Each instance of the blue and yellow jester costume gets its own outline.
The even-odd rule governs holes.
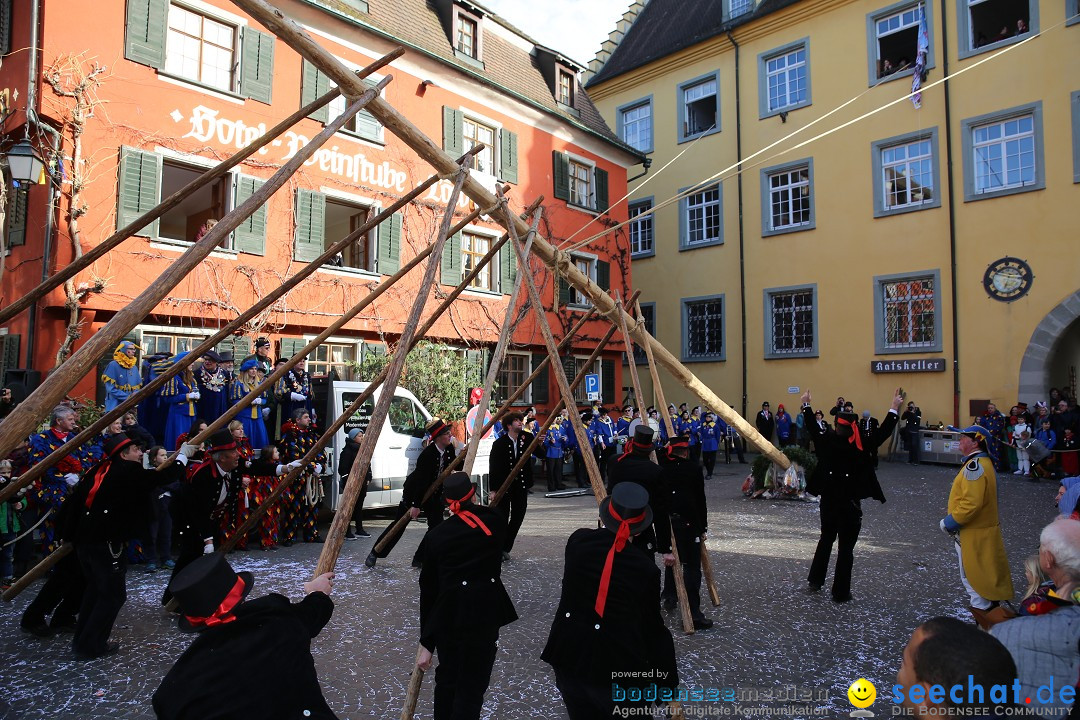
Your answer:
[[[142,379],[136,356],[130,357],[124,352],[128,349],[133,348],[139,350],[138,346],[129,341],[122,341],[113,353],[113,358],[101,376],[105,391],[105,411],[109,412],[126,400],[132,394],[142,387]]]
[[[180,435],[189,431],[194,420],[197,416],[196,404],[198,399],[189,398],[190,393],[197,393],[197,385],[193,382],[189,385],[182,377],[186,374],[182,372],[173,377],[158,390],[158,395],[167,411],[163,440],[163,446],[170,451],[177,449],[176,440]],[[185,352],[179,354],[155,367],[159,374],[189,354]]]

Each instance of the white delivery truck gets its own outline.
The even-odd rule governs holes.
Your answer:
[[[369,486],[364,508],[377,508],[395,506],[400,502],[405,478],[414,468],[423,446],[424,430],[432,416],[413,394],[404,388],[395,387],[387,417],[379,434],[371,463],[372,481]],[[336,510],[340,498],[337,463],[341,450],[345,445],[348,431],[358,427],[368,434],[371,413],[384,388],[380,387],[335,434],[331,448],[328,448],[329,466],[332,470],[332,481],[327,493],[331,508]],[[327,388],[327,417],[338,418],[366,388],[370,383],[333,380]],[[494,438],[490,436],[481,441],[473,470],[473,477],[482,489],[487,487],[490,450]]]

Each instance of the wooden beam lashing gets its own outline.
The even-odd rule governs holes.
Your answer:
[[[743,437],[785,470],[791,462],[752,426],[703,383],[670,352],[646,331],[643,326],[636,326],[631,334],[639,345],[651,347],[657,363],[664,367],[693,395],[699,397]],[[282,13],[263,0],[232,0],[235,4],[276,34],[283,41],[322,70],[349,95],[362,93],[362,83],[350,76],[349,70]],[[452,173],[455,167],[453,159],[415,125],[383,99],[379,98],[370,103],[367,109],[386,128],[441,173]],[[559,251],[541,237],[536,237],[532,253],[590,300],[600,315],[616,324],[616,313],[622,312],[606,292],[574,266],[567,253]],[[469,177],[463,187],[463,192],[480,206],[491,207],[498,199],[474,178]],[[518,236],[524,236],[530,228],[518,218],[498,218],[502,225],[513,224]]]

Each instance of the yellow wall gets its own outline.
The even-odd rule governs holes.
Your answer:
[[[779,140],[781,144],[748,161],[743,170],[747,385],[747,405],[751,413],[764,401],[798,404],[788,387],[812,388],[816,405],[828,405],[839,394],[881,416],[895,386],[902,384],[932,422],[953,420],[953,360],[960,361],[960,421],[967,421],[969,399],[992,399],[1007,408],[1017,400],[1020,363],[1035,328],[1052,309],[1080,288],[1080,264],[1074,218],[1080,185],[1074,184],[1070,93],[1079,90],[1080,25],[1065,27],[1064,2],[1041,1],[1038,28],[1044,34],[951,80],[951,118],[954,167],[959,356],[954,359],[944,86],[925,90],[920,111],[906,100],[847,127],[839,126],[910,92],[910,75],[868,89],[867,15],[891,4],[888,0],[826,0],[798,4],[735,29],[741,87],[742,152],[745,159]],[[726,37],[720,36],[588,89],[612,128],[616,125],[616,107],[653,95],[654,147],[651,172],[633,185],[631,198],[654,196],[657,204],[736,161],[736,50]],[[726,361],[688,365],[698,376],[737,409],[742,391],[738,189],[734,172],[723,181],[724,245],[678,252],[678,205],[661,208],[655,216],[655,257],[633,261],[633,279],[645,302],[656,302],[657,338],[676,353],[681,346],[681,298],[725,293]],[[1041,100],[1046,188],[1009,196],[965,202],[961,122],[965,119]],[[875,355],[874,276],[937,270],[939,278],[941,352]],[[871,142],[937,127],[940,207],[875,219]],[[818,357],[765,360],[763,289],[810,284],[817,284]],[[813,157],[815,229],[762,238],[760,168]],[[809,37],[811,104],[781,117],[758,118],[758,54]],[[719,68],[721,131],[691,144],[677,144],[677,84]],[[989,299],[981,281],[988,264],[1009,254],[1028,260],[1036,276],[1029,295],[1010,304]],[[943,78],[941,12],[944,1],[949,33],[949,70],[953,75],[992,56],[988,51],[960,61],[957,55],[957,2],[933,0],[929,7],[934,62],[927,84]],[[871,374],[871,360],[910,360],[945,358],[947,372],[920,374]],[[669,401],[692,400],[672,381],[662,377]],[[795,150],[795,145],[834,128],[835,132]]]

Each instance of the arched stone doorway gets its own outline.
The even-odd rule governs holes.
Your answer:
[[[1027,402],[1045,399],[1049,388],[1076,381],[1076,370],[1080,364],[1080,289],[1066,298],[1043,318],[1033,332],[1020,366],[1018,393],[1020,399]]]

